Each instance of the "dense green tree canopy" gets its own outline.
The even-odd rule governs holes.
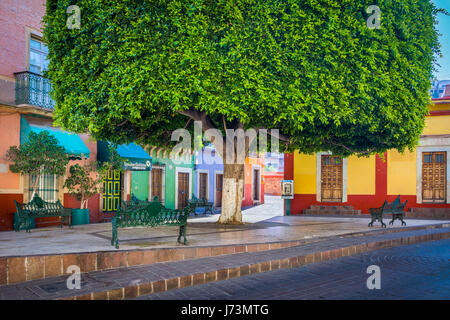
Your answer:
[[[48,42],[50,63],[48,73],[52,82],[58,123],[67,129],[78,132],[88,131],[96,137],[116,142],[136,141],[156,145],[166,145],[173,129],[192,126],[190,119],[201,120],[204,128],[279,128],[290,150],[299,149],[305,152],[328,150],[341,154],[382,152],[390,148],[414,147],[423,128],[429,97],[428,91],[436,55],[440,51],[435,27],[437,10],[430,0],[157,0],[48,0],[45,33]],[[81,28],[69,30],[66,25],[68,5],[79,5],[81,12]],[[370,15],[365,9],[374,4],[381,9],[381,28],[369,29],[365,23]]]

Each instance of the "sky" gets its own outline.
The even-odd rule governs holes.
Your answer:
[[[443,57],[438,59],[438,64],[441,66],[436,66],[438,71],[434,73],[437,80],[450,80],[450,16],[446,16],[440,13],[438,16],[439,25],[438,23],[438,30],[441,35],[439,38],[441,46],[441,50]],[[434,4],[439,8],[445,8],[450,14],[450,0],[433,0]]]

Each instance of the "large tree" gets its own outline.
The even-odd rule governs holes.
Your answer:
[[[194,121],[201,121],[203,131],[214,128],[224,131],[228,129],[279,128],[283,151],[301,150],[306,153],[327,150],[340,155],[381,153],[391,148],[401,150],[415,147],[423,127],[429,99],[430,81],[436,56],[439,52],[438,36],[435,27],[437,10],[429,0],[148,0],[48,0],[44,34],[48,41],[50,63],[48,73],[53,85],[53,96],[56,102],[55,116],[58,124],[71,131],[88,132],[95,137],[120,143],[134,140],[142,144],[167,147],[174,129],[192,127]],[[241,219],[243,164],[224,163],[224,193],[220,223],[239,223]],[[81,12],[80,28],[67,29],[68,5],[78,5]],[[379,28],[369,28],[368,20],[374,12],[366,10],[374,3],[381,9],[381,24]]]

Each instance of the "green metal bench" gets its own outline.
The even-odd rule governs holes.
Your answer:
[[[71,210],[63,207],[59,200],[54,203],[42,200],[39,196],[35,195],[33,198],[33,200],[28,203],[19,204],[16,200],[14,200],[16,208],[17,220],[14,226],[16,232],[19,232],[22,225],[26,226],[26,232],[30,232],[30,227],[29,218],[61,217],[60,227],[62,228],[64,220],[69,217],[69,226],[72,227],[71,222]]]
[[[120,208],[112,218],[112,234],[111,245],[115,245],[117,249],[119,248],[118,233],[118,228],[125,228],[141,226],[149,227],[164,226],[180,226],[177,242],[182,243],[180,240],[183,235],[184,239],[183,244],[187,245],[186,233],[187,219],[192,209],[190,205],[181,210],[166,209],[156,197],[153,201],[144,203],[146,205],[129,206]]]
[[[197,198],[194,196],[193,195],[192,199],[188,200],[188,202],[192,207],[192,209],[195,215],[197,215],[196,211],[194,210],[197,208],[202,208],[206,209],[204,211],[205,214],[209,211],[210,214],[213,214],[213,204],[212,202],[208,202],[206,199],[202,198]]]
[[[373,222],[377,221],[377,220],[381,222],[382,227],[386,227],[386,225],[383,221],[383,215],[392,214],[392,219],[389,223],[391,226],[395,220],[400,220],[402,223],[402,225],[406,225],[403,219],[404,217],[404,210],[406,206],[407,200],[402,204],[400,200],[400,195],[391,203],[386,202],[388,201],[384,201],[383,205],[379,208],[371,208],[369,209],[371,216],[371,221],[368,225],[369,227],[373,227]]]
[[[139,208],[144,207],[149,203],[146,199],[145,201],[137,199],[132,193],[129,201],[122,200],[121,203],[122,201],[122,208],[126,209],[127,210],[135,209]],[[158,197],[155,197],[154,200],[157,201],[158,201]]]
[[[407,225],[406,224],[403,219],[404,217],[404,210],[406,206],[407,202],[407,200],[403,203],[401,203],[400,198],[400,194],[392,203],[387,205],[382,213],[387,214],[392,214],[392,220],[388,223],[391,225],[393,224],[395,220],[400,220],[402,224],[403,225]]]

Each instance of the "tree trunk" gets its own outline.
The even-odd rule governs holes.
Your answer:
[[[39,184],[41,176],[41,174],[39,174],[38,176],[37,174],[36,180],[33,186],[32,187],[32,193],[30,201],[33,200],[34,196],[36,192],[36,190]]]
[[[224,164],[224,170],[222,194],[222,203],[221,214],[217,223],[224,224],[242,224],[242,214],[241,210],[244,184],[244,164]]]

